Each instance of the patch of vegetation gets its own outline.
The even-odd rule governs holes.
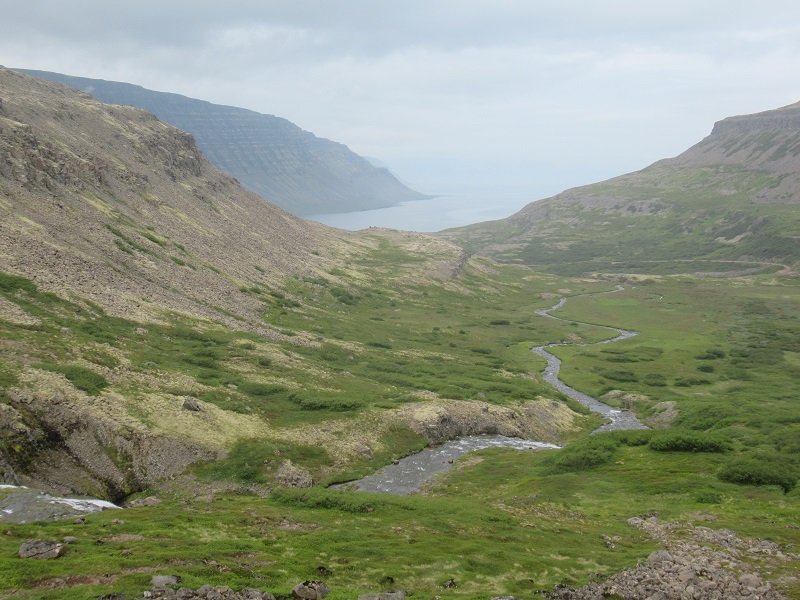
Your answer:
[[[75,387],[93,396],[97,395],[104,389],[109,386],[109,382],[101,375],[83,367],[72,365],[64,365],[48,363],[41,363],[34,366],[41,369],[64,375]]]
[[[730,443],[719,435],[702,434],[698,433],[670,432],[666,432],[652,437],[649,442],[650,449],[662,452],[725,452],[731,449]]]
[[[795,487],[799,476],[797,464],[793,464],[784,457],[756,453],[735,458],[723,466],[717,474],[721,480],[742,485],[754,485],[758,486],[767,485],[779,486],[784,492],[788,493]]]

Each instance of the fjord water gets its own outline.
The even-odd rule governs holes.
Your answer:
[[[443,195],[428,199],[406,202],[387,208],[365,211],[309,215],[305,218],[338,228],[355,231],[373,227],[380,227],[419,232],[432,232],[479,222],[499,219],[510,216],[535,199],[541,197],[528,193],[516,193],[484,194],[475,194]]]

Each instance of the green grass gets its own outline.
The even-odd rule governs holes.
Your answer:
[[[0,537],[0,595],[16,588],[22,598],[96,598],[112,591],[139,596],[155,573],[178,573],[190,588],[207,583],[266,589],[285,596],[298,581],[320,578],[319,566],[327,568],[333,599],[392,589],[406,589],[417,597],[470,598],[509,594],[530,599],[560,583],[580,586],[594,573],[609,574],[645,558],[659,544],[625,523],[629,517],[658,513],[661,519],[730,528],[742,535],[769,538],[784,547],[799,543],[800,414],[795,400],[800,396],[800,285],[796,279],[765,274],[746,280],[669,277],[640,282],[616,294],[581,296],[577,294],[613,289],[613,282],[569,279],[506,267],[462,272],[455,288],[420,279],[410,285],[401,265],[420,265],[420,258],[378,243],[379,259],[367,255],[347,267],[371,275],[355,279],[339,268],[336,283],[317,277],[293,278],[271,287],[248,281],[246,293],[263,300],[267,325],[291,334],[282,343],[184,315],[163,314],[159,322],[140,323],[108,315],[97,306],[42,293],[27,279],[0,274],[0,294],[39,322],[32,326],[3,321],[0,390],[23,385],[29,368],[60,372],[76,387],[95,394],[194,396],[231,414],[261,418],[271,428],[293,432],[292,442],[259,436],[231,441],[224,459],[196,465],[191,473],[201,483],[188,491],[175,482],[155,493],[166,500],[160,507],[97,514],[80,527],[70,521],[4,526],[11,533]],[[537,396],[566,400],[529,373],[541,371],[544,361],[527,348],[551,342],[593,343],[609,337],[608,329],[538,317],[533,310],[554,305],[559,295],[575,296],[555,314],[582,322],[638,330],[639,336],[613,344],[561,346],[551,350],[563,360],[562,379],[595,397],[618,389],[616,400],[649,419],[663,402],[674,403],[678,415],[668,430],[589,435],[556,452],[483,451],[441,479],[424,496],[403,498],[318,489],[281,491],[265,498],[247,492],[275,487],[275,474],[285,459],[307,470],[315,481],[325,484],[357,478],[426,445],[425,439],[403,426],[390,427],[373,454],[341,463],[332,456],[339,439],[333,432],[328,445],[303,443],[303,427],[326,427],[332,419],[356,423],[382,410],[403,408],[422,392],[510,407]],[[62,559],[28,563],[14,558],[21,540],[36,537],[58,539],[70,534],[79,538]],[[46,583],[78,572],[85,576],[113,575],[115,582],[50,589]],[[0,391],[1,404],[18,412],[34,434],[45,435],[21,404]],[[27,465],[37,457],[8,447],[24,440],[8,437],[2,449]],[[93,388],[86,383],[106,369],[116,373]],[[795,582],[781,588],[790,597],[800,595]],[[621,537],[612,551],[600,535]],[[441,587],[451,577],[459,587]]]

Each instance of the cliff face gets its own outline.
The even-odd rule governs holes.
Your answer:
[[[192,134],[203,153],[213,165],[240,181],[244,186],[294,214],[303,215],[364,210],[389,206],[403,201],[418,200],[426,197],[401,184],[387,169],[374,166],[365,159],[349,150],[345,145],[317,137],[282,118],[233,107],[219,105],[174,94],[151,91],[131,84],[76,77],[47,72],[20,70],[25,73],[62,83],[87,92],[102,102],[139,107],[154,114],[160,119]]]

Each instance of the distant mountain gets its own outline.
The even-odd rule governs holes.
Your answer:
[[[314,136],[285,119],[240,108],[218,105],[176,94],[152,91],[132,84],[69,76],[51,72],[17,69],[21,72],[65,84],[90,94],[102,102],[139,107],[154,114],[160,119],[193,135],[199,147],[211,164],[239,180],[246,187],[273,203],[299,216],[374,209],[393,205],[399,202],[424,199],[428,197],[409,188],[394,177],[387,168],[375,165],[348,149],[345,145]]]
[[[456,242],[472,252],[564,274],[595,272],[660,273],[729,270],[737,267],[736,263],[724,261],[796,263],[800,256],[800,103],[757,114],[731,117],[716,123],[710,136],[675,158],[662,160],[640,171],[595,184],[571,189],[551,198],[533,202],[506,219],[440,232],[441,236]]]

